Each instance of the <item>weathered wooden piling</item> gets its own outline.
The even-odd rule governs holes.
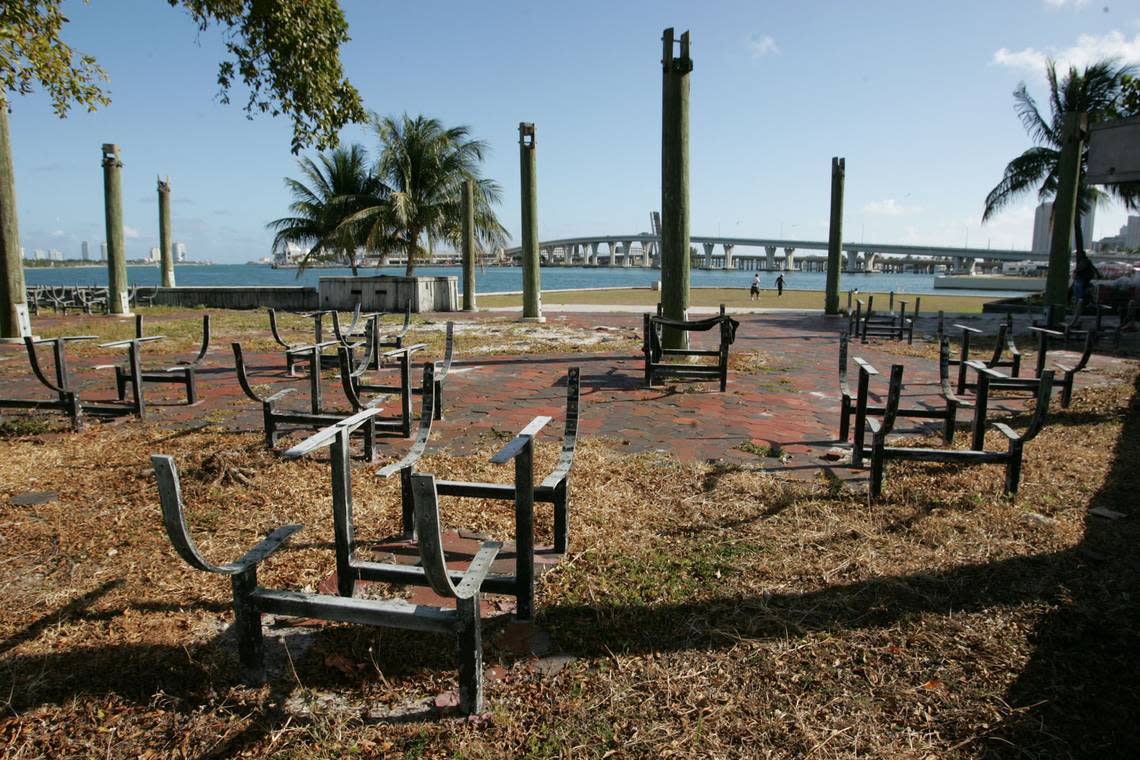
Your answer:
[[[170,194],[170,182],[169,178],[157,180],[157,187],[159,206],[159,234],[161,285],[165,288],[175,287],[175,279],[171,229]]]
[[[536,168],[535,155],[535,129],[533,123],[520,122],[519,127],[521,187],[523,295],[523,321],[545,322],[541,307],[540,267],[537,216]]]
[[[462,307],[464,311],[476,311],[475,274],[475,238],[474,205],[475,183],[473,179],[468,179],[463,183],[462,196],[462,240],[463,294]]]
[[[688,31],[681,33],[679,55],[674,56],[674,30],[668,27],[663,34],[663,66],[661,169],[661,212],[660,249],[663,316],[676,320],[686,320],[690,299],[689,144],[689,75],[693,68],[690,52],[690,37]],[[661,342],[666,349],[688,347],[688,332],[665,327]]]
[[[830,217],[826,279],[825,314],[832,315],[839,313],[839,285],[841,262],[843,206],[845,175],[845,157],[832,157]]]
[[[114,144],[102,144],[102,164],[104,177],[105,221],[109,278],[108,314],[125,315],[130,314],[127,273],[126,269],[120,171],[123,165],[119,157],[119,147]]]
[[[0,276],[0,339],[20,340],[31,333],[22,260],[20,249],[13,166],[6,100],[0,96]]]

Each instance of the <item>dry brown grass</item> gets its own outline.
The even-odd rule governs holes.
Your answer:
[[[1133,498],[1140,485],[1140,391],[1133,374],[1126,382],[1080,392],[1029,447],[1018,502],[1000,497],[1001,469],[891,464],[884,501],[869,507],[861,490],[823,481],[815,488],[779,480],[755,467],[682,463],[665,454],[629,455],[615,442],[585,438],[575,459],[570,557],[538,584],[538,624],[574,661],[554,676],[541,675],[487,632],[486,660],[506,675],[487,686],[489,713],[483,720],[430,719],[403,723],[376,722],[369,710],[432,697],[455,686],[452,646],[443,639],[336,625],[310,627],[311,646],[291,652],[265,688],[238,684],[226,579],[193,571],[174,554],[161,528],[149,453],[173,453],[180,469],[192,529],[203,553],[217,562],[232,559],[276,525],[302,521],[308,528],[263,567],[263,584],[311,590],[332,570],[327,463],[317,460],[285,462],[260,447],[259,436],[212,428],[177,433],[138,423],[0,438],[0,695],[5,707],[0,729],[5,756],[297,757],[390,756],[435,757],[826,757],[1125,756],[1137,743],[1140,674],[1135,653],[1140,604],[1135,548],[1140,538]],[[398,485],[360,472],[355,479],[358,531],[363,538],[387,535],[399,527]],[[475,457],[433,451],[421,468],[453,478],[506,481],[510,473],[485,461],[501,442],[489,437]],[[505,537],[513,532],[509,508],[502,503],[448,500],[445,521]],[[12,506],[11,496],[32,490],[58,492],[59,501],[31,507]],[[544,471],[558,454],[553,435],[539,444],[538,471]],[[540,506],[537,541],[550,541],[550,513]],[[1112,521],[1088,515],[1093,506],[1108,506],[1128,516]],[[760,372],[774,360],[758,353],[740,361]]]

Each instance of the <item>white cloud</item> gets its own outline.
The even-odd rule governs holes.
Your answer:
[[[759,35],[755,33],[749,35],[748,44],[753,61],[769,55],[780,54],[780,49],[771,35]]]
[[[917,206],[905,206],[899,203],[894,199],[887,199],[879,201],[873,201],[866,203],[863,207],[862,211],[870,215],[887,216],[898,216],[921,213],[922,208]]]
[[[67,233],[62,229],[55,229],[49,233],[51,237],[55,238],[59,238],[66,237]]]
[[[1075,8],[1081,8],[1088,4],[1088,0],[1045,0],[1045,3],[1050,6],[1056,8],[1060,8],[1069,5]]]
[[[993,63],[1000,65],[1029,70],[1041,75],[1048,57],[1055,60],[1061,70],[1074,66],[1080,69],[1094,62],[1105,59],[1115,59],[1121,64],[1140,64],[1140,33],[1129,39],[1119,31],[1114,30],[1102,36],[1083,34],[1079,36],[1076,44],[1064,49],[1053,49],[1042,51],[1030,47],[1016,52],[1003,47],[993,54]]]
[[[124,234],[127,239],[137,239],[141,237],[139,230],[128,225],[124,225]]]

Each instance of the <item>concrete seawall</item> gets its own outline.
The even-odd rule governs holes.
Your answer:
[[[299,310],[316,309],[320,306],[316,288],[301,286],[190,286],[171,288],[155,288],[154,304],[164,306],[238,309],[271,308],[285,310]]]

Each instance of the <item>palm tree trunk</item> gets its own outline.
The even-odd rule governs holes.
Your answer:
[[[416,242],[419,236],[419,230],[409,230],[409,235],[406,244],[406,265],[405,276],[409,277],[413,274],[415,267],[415,262]]]
[[[1073,232],[1074,238],[1075,248],[1077,252],[1084,253],[1084,245],[1082,225],[1082,213],[1078,204],[1074,217],[1074,228]]]

